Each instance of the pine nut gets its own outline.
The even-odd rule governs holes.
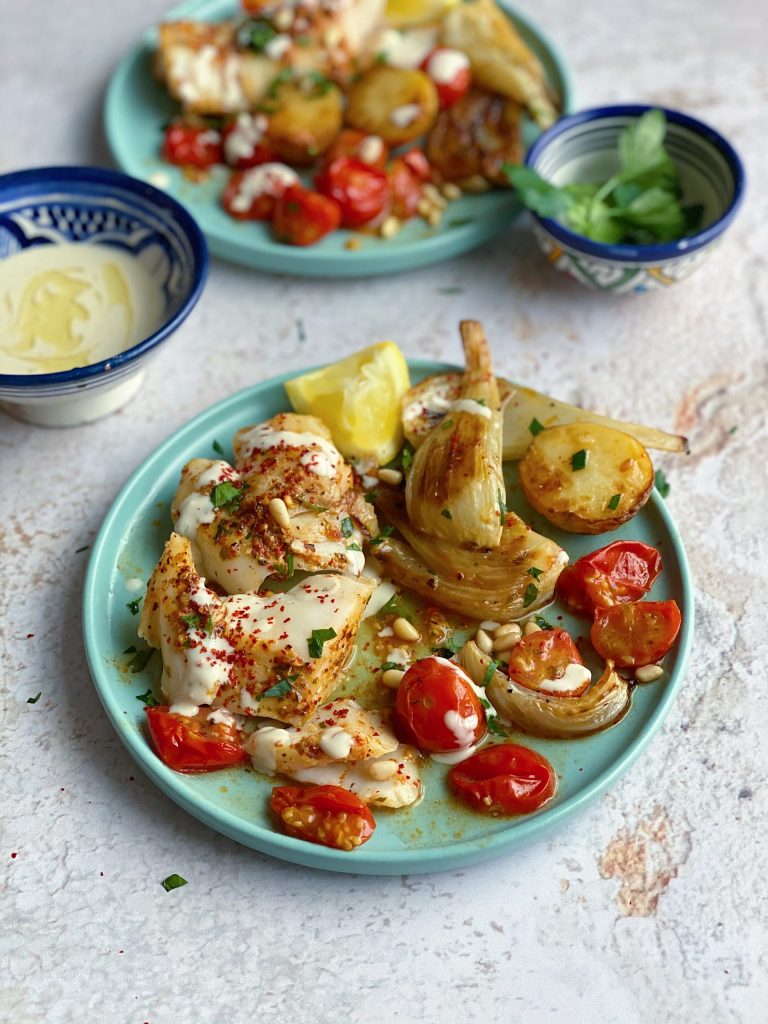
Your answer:
[[[389,669],[384,671],[381,678],[383,684],[392,689],[397,689],[405,674],[405,671],[397,669]]]
[[[397,617],[391,625],[395,634],[399,639],[408,642],[414,642],[420,639],[420,635],[417,629],[406,619],[402,617]]]
[[[433,227],[437,226],[441,223],[443,215],[442,210],[435,208],[433,208],[426,218],[428,224]]]
[[[500,623],[496,622],[492,620],[485,620],[480,623],[480,628],[484,630],[489,634],[493,633],[500,627]]]
[[[294,17],[293,11],[286,7],[284,8],[278,9],[274,17],[274,26],[281,32],[286,32],[292,25]]]
[[[635,669],[635,678],[642,683],[650,683],[660,678],[663,674],[664,670],[660,665],[655,664],[651,664]]]
[[[403,479],[403,474],[397,470],[389,468],[379,469],[378,478],[383,482],[395,486],[399,485]]]
[[[541,628],[538,624],[531,620],[525,624],[523,632],[524,632],[524,635],[528,636],[536,632],[541,631]]]
[[[495,636],[493,640],[493,652],[498,653],[510,650],[513,647],[519,642],[520,636],[513,633],[508,633],[499,637]]]
[[[284,529],[290,529],[290,518],[286,504],[282,498],[276,498],[270,499],[269,506],[269,512],[276,523]]]
[[[519,624],[514,622],[498,626],[494,633],[494,640],[510,635],[515,636],[518,640],[522,635],[522,630]]]
[[[446,182],[441,187],[441,191],[443,196],[450,201],[457,200],[461,197],[463,193],[461,188],[453,182]]]
[[[422,188],[422,196],[430,202],[431,202],[433,206],[437,206],[442,209],[446,204],[445,200],[438,189],[432,183],[425,183]]]
[[[420,216],[427,218],[433,210],[433,204],[426,199],[421,199],[417,206],[417,211]]]
[[[491,654],[494,648],[494,643],[489,635],[481,628],[476,631],[475,642],[477,646],[484,654]]]
[[[368,773],[370,777],[376,781],[383,781],[390,778],[395,775],[398,769],[397,763],[392,760],[386,760],[382,761],[373,761],[368,766]]]
[[[399,231],[401,227],[401,221],[396,216],[389,216],[384,221],[379,229],[379,233],[382,238],[386,239],[394,237]]]

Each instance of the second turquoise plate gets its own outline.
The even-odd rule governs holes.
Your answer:
[[[365,874],[400,874],[452,869],[508,853],[555,828],[616,782],[646,747],[663,720],[680,685],[691,642],[694,612],[688,564],[677,529],[656,490],[636,518],[610,535],[610,540],[632,537],[659,548],[665,566],[652,591],[652,600],[676,599],[684,619],[677,644],[665,660],[665,675],[659,682],[635,687],[630,711],[617,725],[599,734],[573,741],[546,740],[514,734],[510,737],[545,754],[559,775],[556,799],[534,815],[510,819],[488,818],[460,807],[447,793],[444,767],[430,762],[423,768],[426,796],[416,808],[377,813],[377,829],[370,842],[351,854],[302,842],[276,832],[267,807],[272,781],[243,769],[184,776],[167,768],[153,752],[145,735],[143,705],[136,697],[156,683],[160,670],[156,654],[140,674],[128,673],[126,649],[136,644],[137,619],[127,606],[137,594],[125,586],[128,580],[148,580],[171,529],[169,508],[183,465],[194,456],[214,457],[214,439],[227,449],[238,428],[261,421],[289,408],[283,385],[287,377],[279,377],[241,392],[211,407],[171,436],[134,473],[114,503],[93,546],[84,591],[84,635],[90,669],[101,701],[120,738],[143,771],[174,801],[204,823],[243,844],[286,861],[317,868]],[[577,558],[603,544],[607,539],[561,533],[535,515],[514,486],[507,497],[511,508]],[[459,368],[419,361],[410,363],[413,382],[428,375]],[[577,636],[586,625],[555,608],[552,614],[563,615],[560,624]]]
[[[303,249],[277,243],[272,239],[269,226],[258,222],[238,222],[225,213],[219,201],[230,172],[216,167],[207,181],[195,184],[186,179],[180,170],[160,160],[163,125],[177,113],[177,106],[153,77],[151,64],[156,35],[151,29],[140,44],[130,51],[114,73],[107,94],[104,114],[106,135],[113,156],[120,168],[133,176],[157,184],[161,174],[164,189],[186,206],[203,230],[212,255],[263,270],[309,276],[350,277],[400,272],[452,258],[490,240],[504,230],[523,209],[512,191],[502,189],[452,202],[442,223],[433,229],[420,219],[411,220],[395,239],[386,240],[357,232],[336,231],[316,245]],[[506,4],[501,4],[526,42],[542,61],[551,85],[561,98],[565,113],[572,107],[566,68],[556,51],[539,30]],[[190,0],[168,11],[166,21],[184,17],[216,22],[233,15],[237,6],[229,0]],[[524,133],[527,146],[540,134],[533,124],[526,123]],[[351,237],[361,246],[353,251],[345,247]]]

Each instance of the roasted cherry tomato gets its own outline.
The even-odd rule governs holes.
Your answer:
[[[384,172],[357,159],[342,156],[324,166],[315,179],[315,186],[320,193],[336,201],[341,209],[341,222],[344,227],[355,228],[376,220],[386,211],[390,199],[389,180]]]
[[[162,156],[167,162],[177,165],[205,169],[215,164],[224,162],[224,158],[221,134],[217,131],[208,127],[189,124],[183,121],[174,121],[165,128]]]
[[[403,161],[415,177],[423,183],[431,181],[432,175],[431,167],[425,154],[420,149],[412,148],[404,153],[399,159]]]
[[[450,48],[438,47],[430,52],[422,63],[420,68],[433,80],[438,96],[440,108],[445,109],[453,105],[468,92],[471,82],[470,60],[463,52]]]
[[[229,166],[238,170],[244,170],[270,162],[277,162],[277,156],[264,140],[264,136],[268,123],[267,118],[261,114],[250,114],[245,112],[238,115],[236,119],[225,125],[222,131],[222,139],[224,159]]]
[[[392,161],[389,171],[389,177],[391,197],[391,208],[390,212],[400,220],[407,220],[415,214],[422,197],[422,182],[413,173],[403,158],[399,157]]]
[[[387,146],[379,136],[372,135],[353,129],[343,129],[336,139],[323,156],[323,165],[327,166],[340,157],[350,157],[370,166],[383,170],[387,163],[389,152]]]
[[[433,656],[420,659],[408,669],[399,686],[396,699],[396,714],[403,737],[424,751],[435,753],[446,753],[468,747],[478,742],[486,732],[486,715],[469,678],[459,666],[443,658]]]
[[[348,851],[360,846],[371,837],[375,829],[375,822],[369,809],[356,795],[334,784],[307,787],[283,786],[272,788],[271,809],[281,820],[285,831],[289,836],[326,846]]]
[[[231,217],[242,220],[271,220],[278,200],[288,188],[300,183],[295,171],[280,163],[268,163],[247,170],[235,172],[231,177],[222,197],[222,204]]]
[[[449,774],[449,782],[455,793],[475,809],[489,814],[525,814],[538,809],[552,797],[556,789],[556,775],[548,761],[534,750],[512,743],[488,745],[452,768]]]
[[[341,219],[340,207],[334,200],[320,194],[295,186],[288,189],[277,202],[273,218],[273,228],[275,236],[279,241],[298,246],[306,246],[314,244],[339,226]]]
[[[578,614],[593,615],[596,608],[640,600],[651,588],[662,567],[661,556],[655,548],[638,541],[617,541],[581,558],[565,568],[558,579],[557,594],[570,610]]]
[[[604,658],[613,662],[618,668],[648,665],[658,661],[670,650],[678,634],[681,623],[681,614],[678,606],[674,600],[659,602],[642,602],[617,605],[607,608],[597,608],[591,632],[591,641],[596,651]]]
[[[578,696],[586,690],[591,678],[570,635],[564,629],[546,629],[523,637],[510,651],[508,669],[509,677],[518,684],[542,694],[562,696]],[[575,670],[569,666],[576,666]]]
[[[167,706],[146,707],[147,723],[152,743],[158,755],[167,766],[177,771],[187,773],[206,771],[227,767],[245,761],[247,756],[241,745],[238,731],[234,725],[223,722],[210,721],[209,716],[214,712],[209,708],[202,709],[194,716],[188,717],[172,713]]]

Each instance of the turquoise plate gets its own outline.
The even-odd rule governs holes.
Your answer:
[[[684,619],[679,641],[665,661],[666,673],[659,682],[635,687],[630,712],[614,728],[584,739],[547,741],[515,734],[512,739],[536,748],[550,760],[560,777],[557,796],[547,807],[530,816],[509,819],[487,818],[462,808],[449,797],[444,781],[447,769],[430,762],[424,768],[426,798],[415,808],[377,814],[377,831],[366,845],[350,854],[294,840],[274,831],[267,807],[272,782],[243,768],[187,777],[169,770],[154,754],[143,731],[143,705],[135,698],[157,682],[161,668],[156,654],[142,673],[127,673],[125,649],[136,643],[137,620],[126,605],[136,594],[126,590],[127,579],[148,579],[170,532],[169,506],[183,465],[194,456],[212,456],[214,439],[227,446],[238,428],[270,417],[289,408],[283,385],[288,375],[251,387],[215,405],[171,436],[133,474],[108,513],[93,547],[84,590],[84,635],[90,670],[102,702],[123,743],[146,774],[181,807],[211,827],[244,844],[284,860],[322,869],[371,874],[398,874],[450,869],[502,855],[556,827],[612,785],[641,753],[663,721],[681,681],[692,637],[693,607],[689,569],[680,537],[657,491],[632,521],[611,535],[611,539],[634,538],[653,544],[663,553],[664,571],[652,590],[653,600],[676,599]],[[573,559],[604,543],[604,539],[561,533],[535,515],[514,486],[510,487],[509,504],[536,528],[562,545]],[[577,635],[585,631],[584,620],[571,619],[555,606],[543,613]],[[418,361],[410,363],[413,381],[457,367]]]
[[[159,156],[163,125],[175,115],[178,108],[152,76],[151,58],[157,35],[152,29],[117,67],[108,89],[104,110],[106,136],[114,159],[121,168],[132,176],[158,183],[157,174],[162,175],[163,187],[190,210],[204,232],[212,255],[263,270],[310,276],[351,277],[401,272],[454,257],[484,243],[506,228],[522,209],[513,192],[498,190],[483,195],[469,196],[451,204],[442,224],[433,229],[420,219],[410,222],[395,239],[387,240],[350,231],[337,231],[316,245],[303,249],[273,242],[268,224],[237,222],[226,214],[218,202],[230,172],[216,167],[208,181],[194,185],[179,170],[163,162]],[[570,90],[566,70],[555,50],[535,26],[503,4],[523,38],[540,58],[553,87],[562,98],[565,112],[570,111]],[[167,20],[187,18],[215,21],[232,16],[237,6],[229,0],[191,0],[168,11]],[[524,134],[527,146],[540,134],[533,124],[526,122]],[[346,242],[353,237],[361,244],[358,250],[345,249]]]

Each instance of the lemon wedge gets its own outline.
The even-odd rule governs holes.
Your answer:
[[[318,416],[328,427],[337,447],[345,457],[359,462],[362,467],[385,464],[395,457],[402,444],[401,399],[410,386],[409,371],[403,354],[393,342],[386,341],[372,345],[353,355],[320,369],[295,378],[284,385],[289,399],[296,413]]]
[[[438,20],[446,10],[456,5],[461,0],[387,0],[385,19],[388,24],[396,28],[410,26]]]

